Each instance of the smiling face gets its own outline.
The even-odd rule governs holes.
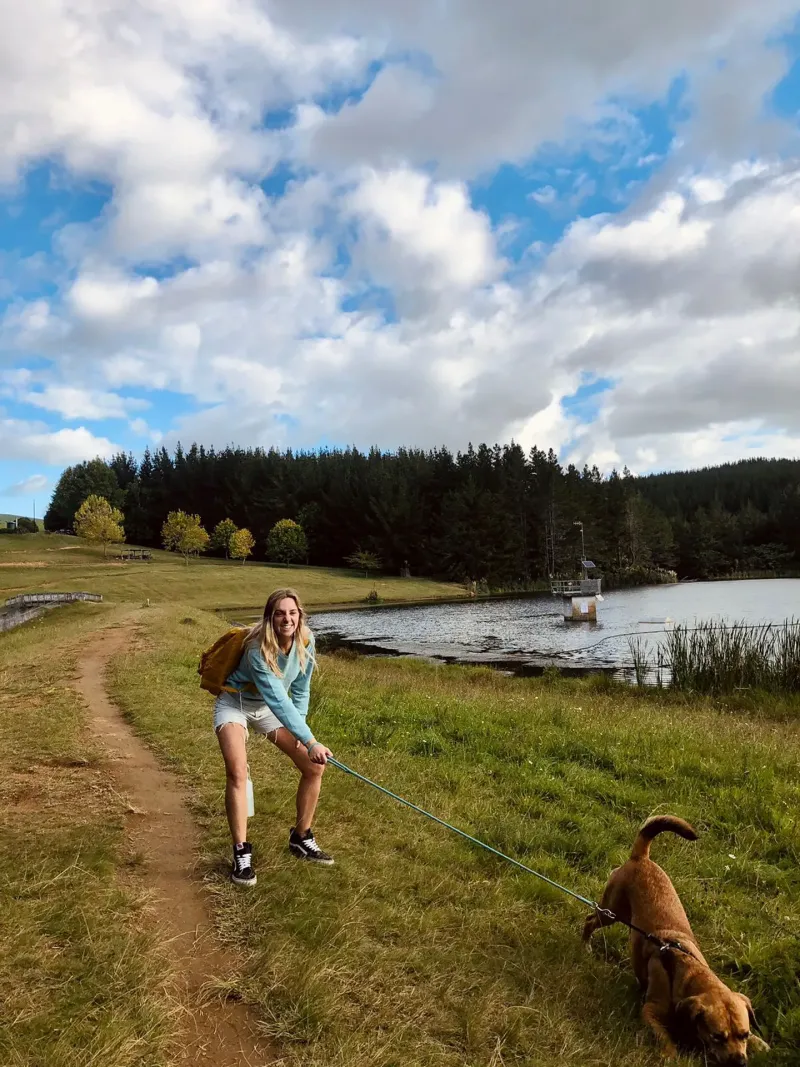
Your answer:
[[[684,1002],[684,1008],[690,1016],[696,1034],[711,1062],[728,1067],[744,1067],[747,1062],[747,1046],[750,1035],[749,1003],[745,997],[726,989],[724,996],[695,996]]]
[[[272,624],[277,640],[282,647],[287,648],[291,643],[297,631],[300,621],[300,613],[296,601],[292,598],[286,597],[279,601],[274,610],[272,617]]]

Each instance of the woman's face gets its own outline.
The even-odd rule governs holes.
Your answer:
[[[279,642],[285,642],[293,638],[298,628],[300,619],[299,612],[296,602],[292,598],[288,597],[279,601],[273,615],[272,623],[274,631]]]

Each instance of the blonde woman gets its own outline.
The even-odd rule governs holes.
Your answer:
[[[306,722],[311,678],[315,663],[314,642],[299,595],[291,589],[278,589],[269,596],[261,622],[252,628],[240,663],[225,682],[236,693],[221,692],[214,705],[214,727],[226,767],[226,810],[233,843],[232,881],[239,886],[254,886],[257,880],[252,861],[252,846],[247,840],[247,767],[246,744],[249,727],[264,735],[292,760],[301,775],[296,798],[296,822],[289,835],[289,849],[295,857],[328,866],[335,861],[318,846],[311,828],[321,788],[321,783],[330,750],[315,739]]]

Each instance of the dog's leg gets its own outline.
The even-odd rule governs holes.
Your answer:
[[[582,940],[587,943],[591,937],[602,925],[601,919],[596,913],[592,913],[586,918],[583,929],[582,936]]]
[[[624,871],[622,867],[613,871],[605,887],[600,903],[601,912],[594,912],[585,919],[582,938],[584,942],[588,942],[592,935],[600,928],[612,925],[621,917],[626,922],[629,918],[629,905],[627,900],[622,876]],[[615,917],[602,914],[603,910],[611,912]]]
[[[641,1011],[643,1019],[653,1032],[659,1044],[664,1058],[669,1059],[675,1059],[678,1055],[677,1048],[666,1028],[667,1014],[661,1011],[658,1005],[648,1000]]]
[[[652,1030],[661,1048],[662,1053],[666,1059],[676,1058],[678,1054],[676,1046],[667,1029],[670,1013],[670,982],[659,959],[655,958],[649,962],[646,998],[642,1011],[642,1019]]]
[[[616,917],[612,917],[598,912],[592,912],[585,920],[582,937],[583,941],[587,942],[598,929],[612,925],[617,921]],[[605,890],[599,907],[616,914],[614,889],[613,882],[609,882]]]

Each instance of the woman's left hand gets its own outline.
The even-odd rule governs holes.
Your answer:
[[[309,757],[312,762],[324,765],[327,763],[328,758],[333,756],[333,754],[327,747],[320,743],[318,743],[313,746],[309,752]]]

